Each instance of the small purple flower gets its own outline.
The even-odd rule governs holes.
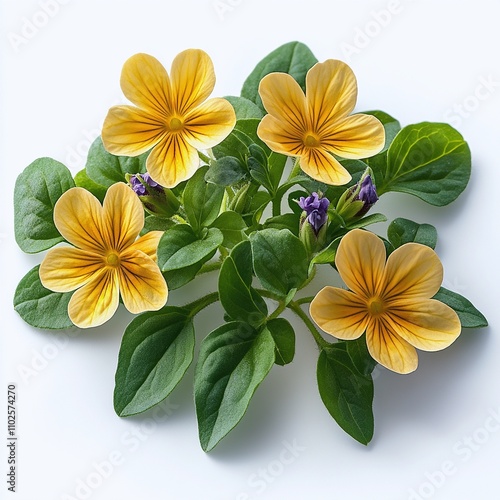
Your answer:
[[[369,210],[379,199],[376,190],[375,186],[370,175],[366,175],[362,181],[360,189],[355,199],[363,202],[363,208],[355,215],[360,216],[365,215]]]
[[[142,196],[149,194],[146,187],[141,181],[141,179],[147,184],[153,188],[157,190],[162,190],[158,183],[156,183],[150,176],[148,172],[144,174],[136,174],[131,177],[129,181],[132,188],[137,195]]]
[[[308,222],[310,223],[313,228],[316,235],[318,234],[322,226],[327,222],[328,218],[327,212],[330,202],[327,198],[320,198],[316,192],[313,192],[309,197],[300,197],[298,204],[306,213]]]

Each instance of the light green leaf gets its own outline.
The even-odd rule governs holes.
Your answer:
[[[107,192],[107,188],[98,184],[88,177],[87,173],[85,169],[83,169],[76,174],[74,178],[75,183],[77,187],[82,187],[87,190],[95,196],[102,203]]]
[[[264,113],[260,107],[250,100],[243,97],[233,96],[226,96],[225,99],[229,101],[235,110],[237,120],[248,119],[261,119],[264,115]]]
[[[233,156],[224,156],[215,161],[212,161],[210,166],[205,176],[205,180],[210,183],[216,184],[220,186],[229,186],[237,183],[243,180],[249,175],[247,167],[237,158]]]
[[[246,238],[244,231],[247,227],[242,217],[239,213],[232,211],[226,211],[221,213],[211,226],[220,229],[223,234],[224,238],[222,245],[228,248],[232,248],[232,247]]]

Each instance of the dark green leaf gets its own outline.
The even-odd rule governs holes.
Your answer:
[[[143,412],[166,398],[182,378],[192,361],[194,353],[194,328],[187,310],[174,307],[165,307],[159,311],[143,313],[134,319],[125,330],[120,349],[115,380],[114,405],[116,413],[123,417]]]
[[[371,377],[363,375],[358,371],[347,351],[343,348],[332,347],[321,351],[318,361],[317,371],[318,387],[322,400],[329,412],[343,430],[359,442],[366,445],[372,438],[374,430],[374,422],[372,408],[374,391]]]
[[[361,337],[355,340],[345,342],[346,349],[354,366],[355,366],[359,373],[368,377],[373,371],[377,364],[377,362],[370,356],[366,342],[366,336],[362,335]]]
[[[387,217],[380,213],[374,213],[352,222],[346,224],[346,228],[350,230],[358,228],[363,228],[369,225],[373,224],[387,221]]]
[[[194,279],[205,263],[209,261],[215,254],[217,250],[214,250],[199,261],[189,266],[178,269],[163,272],[164,277],[170,290],[174,290],[180,288],[188,283]]]
[[[395,249],[406,243],[415,242],[428,246],[433,249],[435,248],[437,241],[437,232],[435,227],[429,224],[419,224],[410,220],[402,218],[398,218],[392,221],[387,230],[388,239]]]
[[[107,192],[107,188],[98,184],[88,177],[87,173],[85,169],[83,169],[75,175],[74,179],[76,186],[84,188],[93,194],[102,203]]]
[[[225,99],[229,101],[233,107],[235,111],[237,120],[248,119],[261,119],[264,115],[264,114],[260,107],[250,100],[243,97],[233,96],[226,96]]]
[[[295,350],[295,333],[290,323],[285,318],[275,318],[269,321],[268,321],[266,325],[272,336],[276,346],[275,359],[276,364],[283,366],[293,361]]]
[[[277,216],[268,218],[264,224],[264,228],[287,229],[291,232],[297,237],[299,233],[299,227],[300,215],[296,213],[287,213]]]
[[[243,232],[247,227],[242,217],[239,213],[231,211],[226,211],[221,213],[217,219],[213,222],[211,226],[220,229],[224,236],[223,245],[227,248],[231,248],[238,243],[242,241],[246,237]]]
[[[452,308],[458,315],[463,328],[476,328],[488,326],[488,322],[484,315],[477,309],[474,306],[469,300],[457,293],[446,289],[446,288],[441,287],[437,294],[433,298],[446,304]]]
[[[23,320],[32,326],[44,329],[65,329],[74,326],[68,315],[68,304],[72,294],[70,293],[57,293],[44,288],[40,281],[39,274],[39,266],[36,266],[25,275],[17,286],[14,297],[14,307]]]
[[[237,158],[233,156],[224,156],[215,161],[212,162],[205,176],[205,180],[210,183],[216,184],[222,186],[227,186],[235,184],[246,178],[248,175],[248,171],[245,165]]]
[[[16,242],[23,251],[29,253],[36,253],[47,249],[64,240],[57,230],[53,220],[54,205],[64,192],[75,186],[71,173],[63,164],[50,158],[40,158],[31,163],[17,178],[14,190],[14,225]]]
[[[271,335],[267,329],[258,332],[245,323],[234,322],[225,324],[208,335],[202,343],[195,373],[195,401],[200,440],[203,450],[209,451],[237,425],[246,411],[254,392],[267,375],[274,363],[275,344]]]
[[[280,230],[269,228],[251,234],[250,239],[252,247],[254,271],[265,288],[284,297],[294,288],[298,288],[308,277],[308,262],[306,249],[301,241],[289,231],[285,229]]]

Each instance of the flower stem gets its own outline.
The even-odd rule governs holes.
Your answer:
[[[311,333],[319,348],[322,349],[329,346],[329,343],[324,339],[316,328],[311,320],[306,313],[302,310],[297,302],[293,301],[286,306],[293,311],[304,323]]]
[[[196,300],[184,306],[185,309],[190,309],[189,317],[193,317],[206,307],[219,300],[219,296],[218,292],[213,292]]]
[[[198,150],[198,154],[200,158],[201,159],[206,163],[210,166],[211,158],[207,156],[199,151]]]
[[[296,305],[300,306],[300,305],[309,303],[316,297],[314,296],[307,296],[309,297],[304,297],[296,300],[294,301]]]
[[[198,275],[199,275],[211,272],[220,269],[222,262],[218,261],[217,262],[213,262],[204,264],[198,273]]]

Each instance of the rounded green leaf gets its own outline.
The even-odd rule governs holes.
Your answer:
[[[437,243],[437,231],[435,227],[429,224],[419,224],[410,220],[402,218],[397,218],[391,222],[387,230],[388,239],[395,249],[406,243],[413,242],[422,244],[434,249]]]
[[[270,332],[275,343],[275,363],[282,366],[292,362],[295,354],[295,333],[290,323],[284,318],[274,318],[267,322],[266,326]]]

